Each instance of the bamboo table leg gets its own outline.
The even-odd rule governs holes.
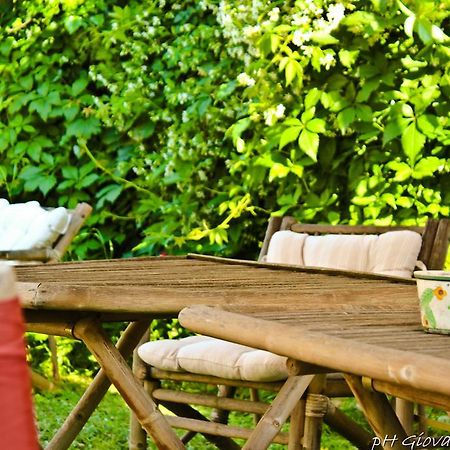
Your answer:
[[[98,373],[77,404],[58,431],[48,444],[45,450],[64,450],[68,449],[98,405],[106,393],[111,383],[102,368]],[[120,338],[117,345],[118,350],[124,358],[128,358],[142,336],[148,330],[149,324],[149,320],[130,323]]]
[[[303,375],[301,376],[290,376],[282,387],[271,405],[258,424],[255,428],[249,439],[242,449],[246,450],[259,450],[267,448],[270,444],[272,440],[278,433],[292,411],[296,406],[315,375]]]
[[[398,417],[406,433],[410,435],[413,431],[414,415],[414,403],[400,398],[396,398],[395,403],[395,409]]]
[[[400,423],[398,418],[391,406],[385,395],[365,388],[360,377],[348,374],[343,374],[354,395],[360,404],[369,423],[380,441],[379,444],[385,443],[385,448],[396,450],[400,450],[405,449],[401,442],[406,438],[406,434]]]
[[[99,321],[92,318],[87,318],[79,321],[74,328],[74,335],[83,341],[97,360],[107,375],[130,407],[135,413],[142,426],[150,435],[159,449],[176,450],[185,448],[181,441],[176,435],[164,417],[158,410],[155,404],[147,394],[143,386],[137,381],[128,365],[117,349],[110,341],[102,329]]]

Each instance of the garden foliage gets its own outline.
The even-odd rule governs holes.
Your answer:
[[[449,153],[450,135],[450,48],[448,35],[450,9],[448,0],[308,0],[286,1],[236,0],[127,1],[95,0],[26,0],[0,4],[0,194],[18,202],[37,197],[44,204],[74,205],[87,200],[96,208],[88,231],[75,248],[77,257],[169,252],[200,251],[254,257],[269,213],[294,215],[303,222],[411,224],[429,217],[448,216],[450,201]]]

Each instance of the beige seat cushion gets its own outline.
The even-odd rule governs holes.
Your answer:
[[[34,248],[42,248],[51,247],[58,237],[66,232],[70,219],[70,214],[66,209],[61,207],[50,210],[46,210],[41,207],[38,202],[32,201],[25,203],[9,204],[6,199],[0,199],[0,250],[26,250]]]
[[[209,375],[223,378],[253,381],[272,381],[281,380],[287,378],[286,358],[264,351],[212,338],[200,336],[195,336],[177,340],[165,340],[149,342],[141,346],[138,350],[139,357],[148,364],[159,369],[175,371],[185,371],[198,374]]]
[[[266,262],[287,263],[308,266],[330,268],[354,271],[362,271],[387,275],[411,277],[414,269],[421,246],[422,240],[420,234],[409,230],[388,232],[378,235],[336,235],[332,234],[320,236],[310,236],[289,231],[282,231],[274,233],[269,245]],[[283,254],[287,256],[283,260]]]

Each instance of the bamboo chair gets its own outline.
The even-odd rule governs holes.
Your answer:
[[[15,250],[0,250],[0,260],[8,261],[13,264],[29,264],[52,263],[60,261],[73,240],[91,213],[93,208],[87,203],[80,203],[72,210],[67,210],[68,216],[68,223],[63,233],[56,236],[53,242],[43,247],[37,247]],[[57,359],[57,355],[56,342],[54,336],[49,336],[49,345],[51,354],[53,375],[55,381],[59,381],[59,369]],[[32,380],[35,387],[42,389],[51,389],[55,386],[39,374],[32,372]],[[55,208],[42,208],[47,211],[51,211]]]
[[[211,442],[221,449],[235,449],[240,448],[232,438],[248,438],[252,430],[227,426],[229,411],[236,411],[253,414],[257,422],[270,405],[260,400],[259,391],[277,392],[284,382],[251,382],[183,372],[176,372],[158,369],[135,361],[136,374],[146,381],[148,389],[154,400],[172,411],[178,417],[169,417],[169,421],[174,427],[188,430],[182,440],[186,443],[197,433],[201,433]],[[319,449],[322,419],[359,448],[366,448],[372,437],[332,404],[329,398],[352,396],[351,392],[340,374],[323,374],[316,377],[308,389],[308,395],[300,401],[291,416],[291,425],[289,433],[279,433],[274,442],[289,444],[289,449],[301,448],[303,438],[303,449]],[[301,224],[291,217],[278,218],[273,216],[269,222],[259,257],[259,261],[264,261],[273,235],[278,231],[286,230],[313,235],[330,233],[335,234],[379,234],[396,230],[409,230],[422,234],[422,243],[418,259],[429,269],[440,269],[444,266],[450,234],[450,220],[429,220],[425,227],[338,226]],[[218,386],[217,395],[188,393],[173,388],[174,384],[181,385],[185,382],[201,383]],[[405,427],[410,427],[412,419],[412,406],[408,402],[398,401],[399,415]],[[135,425],[130,437],[130,449],[145,448],[145,437]],[[248,388],[250,397],[249,401],[233,398],[237,388]],[[208,406],[213,409],[209,420],[190,405]],[[291,373],[296,371],[295,362],[289,362],[290,366]],[[298,430],[304,430],[304,437],[299,434]]]

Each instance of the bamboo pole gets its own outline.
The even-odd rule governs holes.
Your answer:
[[[129,450],[145,450],[147,447],[147,434],[140,424],[134,412],[130,409],[129,436]],[[149,330],[147,327],[147,332],[142,337],[133,352],[132,370],[135,376],[144,387],[145,377],[146,379],[146,365],[139,357],[137,351],[138,347],[149,340]]]
[[[303,440],[303,450],[320,450],[323,419],[327,411],[328,403],[328,398],[320,394],[307,394],[306,398],[305,415],[305,426]]]
[[[39,390],[51,392],[55,391],[58,387],[54,383],[46,379],[45,377],[30,369],[30,373],[31,381],[33,387]]]
[[[161,401],[160,403],[169,410],[180,417],[175,417],[165,416],[173,427],[184,429],[189,431],[183,438],[183,442],[189,442],[192,434],[201,433],[207,440],[215,445],[220,450],[239,450],[241,447],[230,438],[235,437],[235,433],[240,431],[247,432],[251,431],[239,427],[235,427],[210,421],[197,410],[188,405],[173,402]]]
[[[343,413],[334,405],[332,401],[328,400],[328,405],[324,420],[332,429],[347,439],[359,449],[365,449],[370,448],[370,444],[372,443],[373,435],[365,430],[349,417]]]
[[[252,433],[252,430],[228,425],[180,417],[166,416],[167,420],[173,427],[177,428],[193,430],[203,434],[213,434],[226,437],[233,438],[248,439]],[[288,440],[288,435],[285,433],[281,433],[273,438],[273,443],[287,444]],[[266,447],[257,447],[261,449]]]
[[[401,425],[395,413],[385,395],[375,392],[367,390],[363,385],[360,377],[348,374],[344,374],[345,378],[356,398],[360,404],[369,423],[381,442],[385,442],[384,447],[395,450],[400,450],[404,449],[402,442],[406,437],[406,434]],[[386,442],[386,437],[391,440]]]
[[[264,414],[269,406],[267,403],[250,401],[205,394],[196,394],[166,389],[155,389],[152,393],[153,398],[157,400],[199,405],[213,408],[217,408],[221,410],[236,411],[255,414]],[[214,421],[220,423],[226,423],[215,420]]]
[[[395,410],[398,417],[402,426],[407,434],[411,435],[413,431],[414,415],[414,403],[400,398],[396,398],[395,405]]]
[[[213,385],[225,385],[242,387],[247,388],[263,389],[276,392],[280,390],[284,383],[283,381],[275,382],[256,382],[240,380],[234,380],[206,375],[178,372],[173,372],[154,368],[150,366],[149,370],[150,378],[155,378],[155,379],[176,381],[185,382],[194,382]]]
[[[79,321],[74,328],[74,335],[82,339],[127,403],[135,412],[138,419],[142,426],[149,434],[153,439],[158,448],[162,450],[169,450],[184,449],[185,447],[173,431],[164,417],[157,409],[155,404],[148,396],[144,388],[134,377],[130,368],[118,351],[112,344],[109,339],[103,331],[98,321],[92,318],[87,318]]]
[[[180,323],[187,328],[196,332],[268,351],[321,366],[329,366],[338,371],[370,376],[377,379],[436,393],[448,395],[449,391],[447,380],[450,369],[450,362],[438,357],[414,353],[413,361],[410,352],[375,345],[334,336],[324,333],[311,331],[301,326],[283,324],[275,321],[259,319],[246,315],[233,313],[206,306],[194,306],[183,309],[179,315]],[[433,370],[428,370],[431,365]]]
[[[314,376],[312,375],[306,375],[304,376],[290,376],[288,378],[271,405],[255,428],[251,436],[243,448],[246,450],[260,450],[268,447],[273,439],[278,433],[282,426],[289,416],[308,387]]]
[[[48,444],[45,450],[64,450],[68,449],[98,405],[106,393],[111,383],[102,368],[97,374],[92,382],[66,419],[61,427]],[[117,345],[118,351],[122,354],[124,358],[128,358],[144,332],[149,328],[149,321],[140,321],[131,323],[124,332],[120,338]]]
[[[304,434],[305,416],[305,410],[306,402],[304,398],[301,398],[297,403],[291,413],[290,419],[289,436],[288,450],[303,450],[302,439]]]

